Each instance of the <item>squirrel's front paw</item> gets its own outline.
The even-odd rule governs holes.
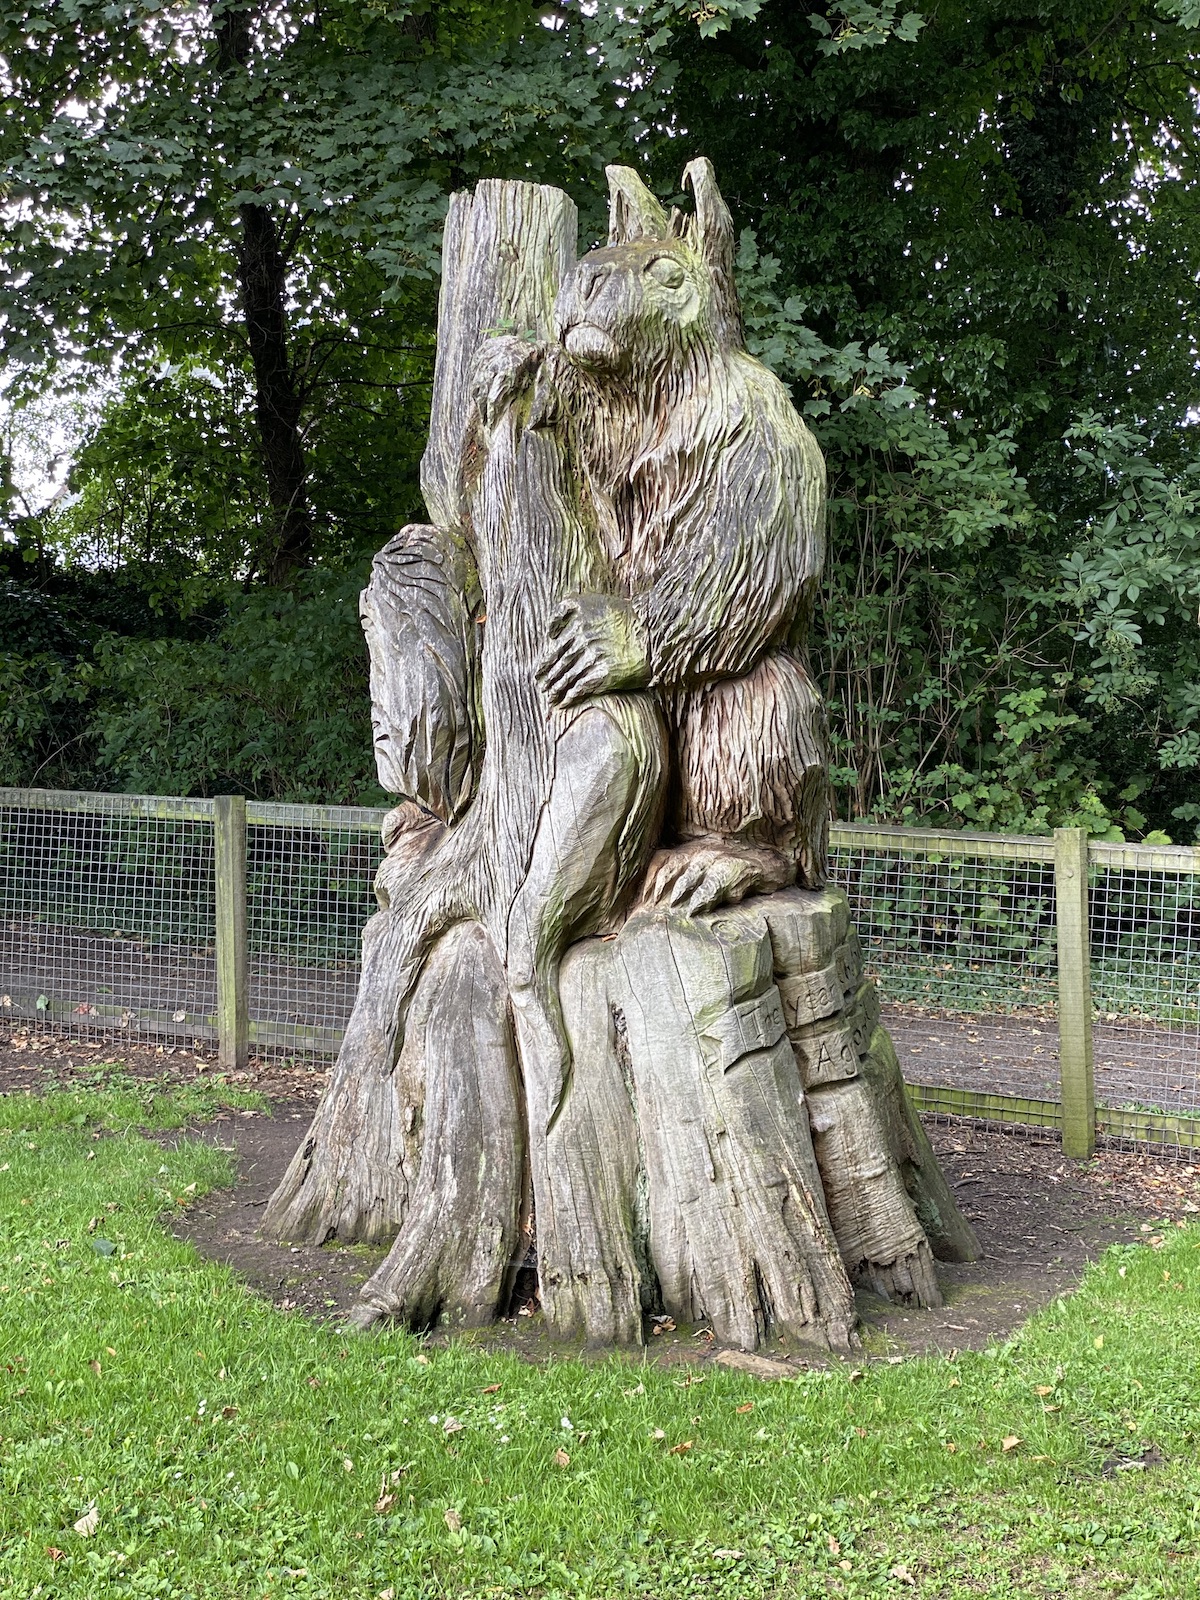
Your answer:
[[[651,862],[641,903],[645,906],[671,907],[691,916],[741,901],[748,893],[772,891],[785,886],[789,879],[786,861],[775,852],[728,844],[699,842],[660,852]]]
[[[533,381],[543,354],[541,347],[509,335],[490,338],[482,345],[476,356],[471,377],[471,392],[485,428],[492,428],[502,414]]]

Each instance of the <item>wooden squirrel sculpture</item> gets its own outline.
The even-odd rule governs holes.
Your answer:
[[[667,829],[680,846],[651,867],[647,898],[695,911],[795,880],[813,888],[825,882],[829,801],[823,708],[798,652],[823,560],[825,471],[821,453],[779,380],[746,352],[734,280],[734,229],[708,160],[699,159],[683,175],[695,198],[694,217],[668,216],[631,168],[610,167],[610,245],[582,258],[560,292],[555,309],[558,336],[574,372],[573,400],[579,448],[599,527],[620,586],[619,594],[568,601],[553,626],[558,630],[540,671],[551,700],[565,705],[610,687],[649,687],[662,700],[671,751]]]
[[[566,271],[553,304],[552,339],[489,336],[485,323],[468,354],[452,509],[439,524],[406,528],[377,558],[362,609],[371,654],[376,750],[382,782],[406,796],[384,829],[388,854],[376,882],[382,911],[365,929],[363,978],[328,1093],[265,1218],[277,1237],[386,1237],[410,1211],[411,1118],[396,1078],[410,1009],[431,951],[452,927],[481,923],[506,983],[520,1059],[538,1208],[538,1149],[570,1089],[572,1062],[558,1004],[557,967],[570,943],[617,927],[634,899],[694,914],[796,881],[813,888],[824,882],[828,804],[822,707],[795,647],[822,561],[823,459],[780,382],[745,351],[733,279],[733,225],[705,159],[686,169],[697,205],[693,219],[669,218],[631,169],[609,169],[611,240]]]
[[[656,862],[647,883],[650,898],[696,911],[794,880],[813,888],[825,882],[829,802],[823,707],[804,665],[802,644],[824,555],[824,459],[782,384],[745,349],[733,275],[734,229],[707,159],[690,163],[684,179],[696,196],[694,217],[669,216],[631,168],[610,167],[610,243],[579,260],[558,294],[554,313],[559,350],[544,351],[568,406],[596,529],[610,564],[611,591],[568,596],[555,613],[537,674],[552,704],[566,707],[598,694],[649,687],[663,706],[670,749],[665,841],[681,847]],[[484,604],[462,536],[422,525],[405,530],[377,556],[363,610],[372,658],[372,695],[382,782],[450,823],[469,802],[484,743],[476,706],[476,628]],[[528,370],[532,349],[517,339],[494,339],[491,404],[498,403],[515,367]]]

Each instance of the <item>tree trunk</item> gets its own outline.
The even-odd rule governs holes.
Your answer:
[[[380,555],[365,601],[381,773],[401,773],[413,800],[391,815],[356,1005],[326,1097],[266,1213],[264,1229],[278,1239],[395,1238],[388,1258],[364,1289],[353,1322],[477,1323],[501,1314],[527,1243],[531,1192],[542,1305],[551,1329],[595,1343],[640,1342],[650,1314],[708,1322],[721,1340],[753,1350],[775,1331],[844,1351],[855,1343],[855,1285],[913,1304],[940,1303],[931,1245],[960,1259],[974,1248],[907,1102],[840,890],[777,887],[825,859],[819,705],[806,679],[775,654],[812,577],[794,552],[820,560],[821,461],[774,379],[715,348],[680,381],[625,376],[617,411],[584,406],[571,358],[555,338],[555,289],[573,274],[575,209],[557,190],[489,181],[453,202],[447,226],[432,423],[422,478],[433,526],[407,530]],[[545,687],[547,654],[590,604],[628,647],[619,597],[630,594],[625,499],[597,481],[595,432],[642,405],[647,432],[606,441],[629,478],[650,457],[668,505],[678,500],[711,560],[709,494],[736,535],[764,534],[762,558],[741,552],[723,587],[748,638],[772,607],[782,625],[686,726],[678,707],[690,684],[649,687],[646,676],[562,703]],[[661,211],[621,175],[621,225],[662,233]],[[668,810],[696,825],[646,873]],[[678,590],[682,519],[656,557]],[[601,258],[639,277],[656,256],[642,248]],[[485,742],[476,776],[471,716],[476,683]],[[677,245],[676,257],[704,283],[701,245]],[[688,657],[687,616],[668,616],[678,657]],[[580,638],[568,665],[585,671],[601,647]],[[706,229],[722,226],[711,186],[697,214]],[[761,388],[768,420],[756,437],[746,411]],[[706,414],[706,448],[695,448],[688,407]],[[654,283],[679,288],[671,266]],[[727,483],[747,486],[732,508]]]
[[[273,543],[267,574],[270,584],[284,584],[294,570],[312,560],[313,524],[307,497],[307,470],[300,426],[302,403],[289,358],[286,319],[286,268],[273,215],[265,206],[245,202],[239,209],[242,231],[238,252],[238,275],[243,314],[255,379],[255,411],[273,521]]]
[[[303,404],[289,356],[286,307],[286,267],[275,218],[266,206],[246,201],[237,208],[242,235],[235,251],[242,313],[254,375],[256,421],[272,516],[272,542],[267,563],[268,582],[284,584],[295,569],[310,562],[312,552],[313,522],[307,496],[307,470],[300,422]],[[230,0],[217,20],[217,67],[222,76],[247,69],[252,50],[250,22],[255,6]]]

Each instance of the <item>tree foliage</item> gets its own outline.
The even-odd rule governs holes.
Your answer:
[[[113,390],[73,467],[71,493],[37,516],[11,497],[7,526],[8,610],[0,762],[15,777],[340,798],[372,793],[363,667],[347,596],[366,553],[421,509],[416,480],[431,366],[439,230],[448,192],[488,175],[525,176],[567,187],[596,239],[603,161],[634,160],[672,201],[685,155],[708,153],[743,230],[739,267],[752,346],[795,387],[831,463],[830,565],[815,647],[833,713],[839,803],[845,814],[1041,830],[1068,820],[1109,831],[1189,833],[1200,814],[1196,393],[1200,204],[1192,171],[1197,11],[1180,0],[983,1],[652,1],[640,6],[364,0],[315,8],[285,0],[0,0],[8,234],[0,283],[0,333],[9,399],[104,377]],[[307,693],[296,675],[320,671],[335,688]],[[95,606],[100,579],[129,603]],[[296,669],[272,686],[271,651]]]
[[[678,125],[716,161],[739,218],[753,232],[742,252],[758,300],[750,324],[762,356],[799,384],[832,467],[830,568],[819,649],[835,723],[843,802],[850,813],[1036,829],[1080,819],[1098,830],[1188,824],[1196,813],[1185,774],[1196,720],[1196,597],[1192,517],[1200,213],[1191,168],[1195,37],[1178,7],[1090,0],[1052,8],[1006,4],[942,4],[878,49],[868,28],[851,51],[832,51],[830,18],[774,5],[705,45],[681,34],[672,102]],[[662,189],[673,184],[674,140],[660,140],[652,156]]]

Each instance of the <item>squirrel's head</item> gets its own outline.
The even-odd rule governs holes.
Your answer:
[[[677,210],[669,217],[632,168],[609,167],[610,221],[609,244],[582,257],[562,286],[554,307],[558,338],[573,363],[601,375],[617,375],[653,367],[685,353],[691,344],[740,349],[743,339],[733,274],[734,248],[732,222],[707,158],[690,162],[683,179],[695,195],[695,215],[685,219]]]

